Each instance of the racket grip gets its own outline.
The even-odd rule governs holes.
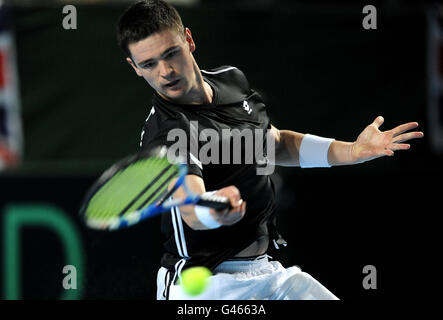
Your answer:
[[[220,196],[203,194],[200,197],[200,198],[196,204],[198,205],[212,208],[218,211],[223,211],[221,210],[229,209],[229,211],[232,207],[228,198],[223,196]]]

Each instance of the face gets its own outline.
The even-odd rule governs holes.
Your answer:
[[[132,58],[127,58],[128,63],[133,67],[138,76],[143,77],[149,84],[154,89],[164,98],[171,101],[180,102],[186,102],[186,96],[197,86],[194,68],[194,61],[192,53],[196,49],[190,31],[186,28],[184,37],[173,30],[163,30],[135,43],[130,44],[129,48]]]

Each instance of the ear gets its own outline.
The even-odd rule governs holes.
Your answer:
[[[132,67],[136,73],[139,77],[142,77],[142,75],[138,68],[130,57],[127,57],[126,60]]]
[[[196,50],[196,46],[194,40],[193,40],[191,32],[189,28],[185,28],[185,39],[188,44],[190,51],[190,52],[194,52]]]

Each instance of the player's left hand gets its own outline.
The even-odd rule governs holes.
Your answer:
[[[351,157],[355,163],[365,162],[383,156],[394,156],[394,151],[401,150],[408,150],[411,146],[402,142],[417,138],[421,138],[424,136],[423,132],[416,131],[404,133],[419,126],[417,122],[411,122],[400,125],[388,131],[380,131],[379,127],[383,124],[384,120],[383,116],[378,116],[373,123],[367,126],[361,133],[353,144],[351,151]]]

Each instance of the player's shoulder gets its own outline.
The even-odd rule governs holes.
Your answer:
[[[202,69],[201,71],[203,76],[212,80],[225,82],[226,84],[230,84],[238,86],[245,90],[249,90],[249,84],[247,79],[243,71],[236,67],[228,65],[224,65],[214,69]]]
[[[169,110],[163,108],[157,104],[152,104],[148,109],[148,113],[144,121],[141,136],[140,146],[143,148],[144,146],[151,145],[153,141],[162,140],[166,139],[170,131],[176,129],[180,129],[184,130],[187,129],[185,123],[178,117],[168,112]]]
[[[164,108],[161,104],[154,103],[147,109],[149,110],[144,122],[145,127],[149,126],[151,131],[156,132],[154,131],[159,131],[168,130],[177,126],[177,119],[180,118],[177,112],[168,108]]]

